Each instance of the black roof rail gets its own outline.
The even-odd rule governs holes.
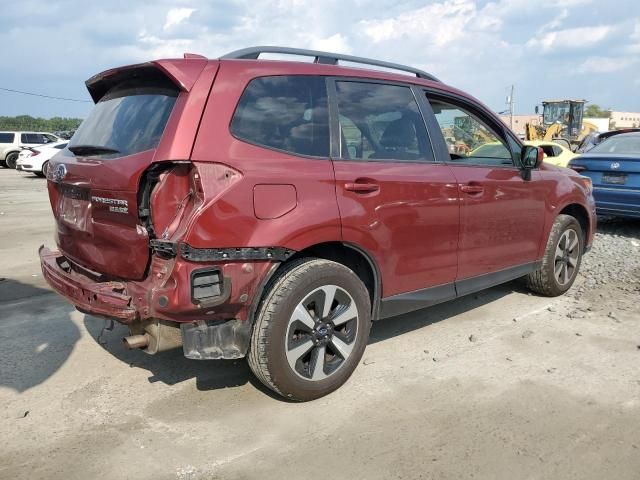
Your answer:
[[[261,54],[266,53],[271,53],[314,57],[314,62],[320,64],[337,65],[339,60],[366,65],[376,66],[411,73],[420,78],[440,82],[437,78],[426,72],[409,66],[372,59],[349,55],[304,49],[273,46],[255,46],[234,51],[220,57],[220,59],[258,59]]]

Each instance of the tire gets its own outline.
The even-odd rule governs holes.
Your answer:
[[[297,401],[309,401],[331,393],[347,381],[360,361],[368,341],[371,322],[371,305],[369,293],[365,286],[352,270],[336,262],[312,258],[307,258],[293,261],[282,269],[270,283],[257,312],[248,358],[250,367],[258,379],[267,387],[286,398]],[[331,305],[325,310],[324,303],[328,295],[333,297]]]
[[[579,223],[574,217],[567,215],[558,215],[553,224],[547,243],[541,267],[525,277],[528,288],[537,293],[546,296],[553,297],[561,295],[570,289],[576,279],[581,263],[584,246],[584,238],[582,229]]]
[[[49,170],[49,162],[48,160],[42,164],[42,170],[39,172],[33,172],[35,175],[41,178],[47,178],[47,173]]]
[[[12,152],[8,154],[7,154],[5,162],[6,163],[6,167],[11,169],[15,169],[18,157],[18,152]]]
[[[46,178],[47,176],[49,165],[49,161],[46,161],[42,166],[42,170],[39,172],[34,172],[37,176],[41,177]]]

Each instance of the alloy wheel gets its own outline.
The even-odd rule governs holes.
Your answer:
[[[349,357],[356,343],[358,312],[355,302],[347,291],[337,285],[325,285],[314,290],[296,306],[288,322],[286,337],[286,356],[290,367],[299,376],[307,380],[317,381],[322,380],[332,375],[341,368]]]
[[[554,275],[558,283],[563,286],[568,284],[573,278],[576,273],[577,269],[580,252],[579,238],[577,232],[572,229],[566,229],[560,237],[556,247],[554,263]]]
[[[16,153],[12,153],[8,155],[7,156],[5,162],[7,167],[11,169],[15,169],[17,164],[18,154]]]

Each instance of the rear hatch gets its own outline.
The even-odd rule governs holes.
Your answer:
[[[636,157],[624,155],[615,155],[603,156],[595,154],[585,154],[575,159],[572,163],[572,168],[579,171],[581,175],[590,177],[595,188],[600,188],[627,189],[631,188],[640,189],[640,154]]]
[[[613,192],[625,190],[640,190],[640,133],[623,133],[611,137],[596,146],[587,153],[575,158],[571,163],[571,168],[591,178],[594,188]]]
[[[637,156],[629,155],[607,155],[586,153],[578,157],[571,162],[571,167],[582,175],[589,177],[592,181],[594,190],[594,197],[600,209],[612,208],[625,210],[632,206],[633,210],[637,209],[638,200],[640,196],[640,152]]]
[[[97,104],[76,132],[66,148],[51,161],[48,185],[51,203],[57,225],[56,238],[59,249],[68,258],[90,270],[108,277],[138,280],[144,278],[149,260],[149,233],[140,221],[138,207],[138,191],[143,174],[153,162],[172,160],[168,158],[156,159],[165,128],[173,134],[184,103],[185,86],[156,64],[144,64],[103,73],[89,80],[86,85]],[[199,73],[207,62],[202,62],[199,69],[190,69]]]

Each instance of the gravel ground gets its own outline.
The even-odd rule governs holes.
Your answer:
[[[573,288],[568,294],[579,300],[587,292],[601,289],[607,285],[616,290],[636,293],[640,291],[640,220],[632,220],[609,218],[600,218],[599,223],[592,250],[584,256],[577,282],[577,288]]]

